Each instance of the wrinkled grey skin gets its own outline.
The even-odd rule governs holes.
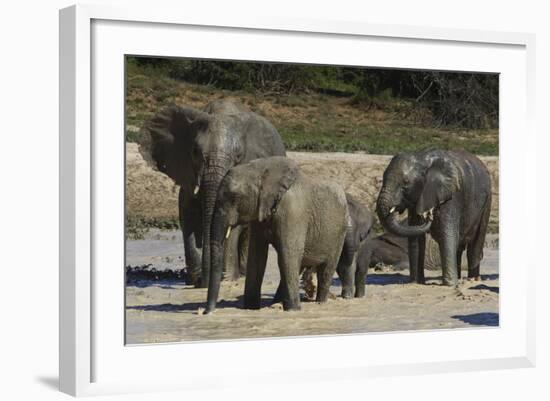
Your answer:
[[[408,245],[408,239],[405,237],[401,237],[391,233],[385,233],[378,236],[369,238],[360,245],[357,256],[357,262],[358,268],[367,269],[370,267],[374,267],[378,264],[391,265],[399,269],[409,268]]]
[[[210,227],[217,193],[220,182],[231,167],[254,159],[276,155],[285,156],[284,145],[276,129],[263,117],[248,111],[241,104],[221,99],[211,103],[202,111],[187,107],[172,106],[166,107],[144,124],[140,150],[145,159],[172,178],[180,186],[179,203],[180,221],[184,237],[185,254],[191,271],[191,276],[197,287],[207,287],[210,274]],[[242,268],[242,250],[237,249],[239,242],[246,249],[246,241],[241,241],[242,228],[238,228],[229,241],[227,256],[228,269],[235,277]],[[202,245],[203,251],[202,263],[198,248]]]
[[[342,297],[348,299],[354,296],[358,298],[365,296],[365,279],[367,274],[368,266],[357,265],[357,257],[358,251],[362,243],[366,241],[371,230],[374,220],[373,215],[361,204],[349,194],[346,193],[347,204],[348,208],[348,217],[346,235],[341,255],[338,263],[337,272],[342,283]]]
[[[345,194],[341,187],[328,181],[308,178],[303,175],[294,161],[285,157],[272,157],[257,160],[232,168],[223,180],[218,191],[215,213],[211,228],[212,248],[212,269],[209,283],[206,314],[215,310],[222,272],[222,248],[228,228],[249,223],[250,231],[250,242],[245,285],[244,308],[257,310],[260,306],[261,288],[266,265],[269,244],[273,245],[278,254],[278,264],[281,276],[282,297],[284,310],[300,310],[299,285],[300,272],[306,267],[317,267],[318,281],[317,302],[325,302],[328,296],[330,284],[338,262],[346,234],[347,208]]]
[[[389,265],[398,270],[409,270],[408,239],[388,232],[386,232],[378,236],[370,237],[360,245],[357,257],[357,261],[358,269],[366,269],[380,265]],[[428,270],[441,270],[441,262],[438,245],[429,234],[426,234],[425,261],[424,267]],[[467,266],[467,262],[463,260],[461,266]]]
[[[479,279],[479,268],[483,253],[483,248],[491,207],[491,180],[487,168],[477,157],[465,151],[426,150],[428,151],[400,153],[393,158],[384,173],[383,185],[378,198],[376,211],[381,222],[387,230],[397,235],[408,237],[410,278],[413,282],[424,283],[425,234],[429,232],[438,244],[440,251],[444,285],[456,285],[460,274],[460,263],[463,251],[467,248],[468,266],[468,277]],[[396,216],[406,210],[408,214],[408,224],[401,224]]]

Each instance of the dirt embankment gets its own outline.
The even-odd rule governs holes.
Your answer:
[[[392,156],[351,153],[327,153],[287,152],[289,158],[295,159],[306,174],[325,177],[341,184],[345,190],[354,196],[371,210],[374,210],[376,199],[382,183],[383,172]],[[138,150],[138,145],[134,143],[126,143],[126,166],[127,170],[126,181],[126,201],[128,217],[133,218],[156,219],[177,219],[178,213],[178,189],[168,177],[150,167],[143,159]],[[487,166],[492,176],[493,192],[493,200],[490,224],[490,232],[498,231],[499,183],[498,156],[483,156],[480,157]]]

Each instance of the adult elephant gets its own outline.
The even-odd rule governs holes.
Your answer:
[[[261,287],[266,266],[269,243],[277,250],[281,282],[283,306],[284,310],[300,310],[299,285],[299,276],[304,267],[316,267],[318,278],[317,302],[326,302],[329,293],[329,289],[344,243],[348,213],[345,194],[340,186],[329,181],[304,177],[294,160],[284,157],[269,157],[234,167],[224,178],[219,189],[212,228],[212,258],[213,264],[208,292],[206,313],[213,311],[216,307],[222,272],[222,252],[224,239],[235,225],[250,224],[250,243],[245,285],[244,308],[257,310],[260,306]]]
[[[433,149],[424,151],[400,153],[391,160],[383,175],[383,185],[378,197],[376,210],[382,224],[389,231],[397,235],[408,237],[410,279],[420,283],[424,283],[425,234],[429,231],[439,246],[440,251],[444,285],[456,285],[460,274],[460,262],[463,251],[467,248],[468,268],[468,277],[479,279],[479,268],[483,253],[483,248],[491,207],[491,180],[487,168],[477,157],[465,151],[448,151]],[[408,224],[403,224],[398,221],[397,214],[408,211]]]
[[[180,186],[179,201],[179,213],[184,242],[186,260],[189,267],[191,281],[198,287],[207,287],[210,274],[210,227],[218,188],[222,179],[231,167],[256,159],[276,155],[285,156],[285,149],[280,135],[269,121],[255,113],[246,110],[242,104],[222,99],[210,103],[202,110],[172,105],[165,108],[148,120],[143,127],[140,150],[146,160],[154,163],[160,171],[166,173]],[[228,254],[238,255],[239,234],[240,228],[229,240]],[[235,256],[227,270],[238,271],[238,257]],[[198,248],[202,245],[202,263]]]

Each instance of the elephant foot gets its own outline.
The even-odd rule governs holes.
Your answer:
[[[282,296],[279,291],[277,291],[272,300],[272,304],[275,304],[282,303]]]
[[[341,297],[344,299],[352,299],[353,297],[352,291],[348,290],[344,291],[342,291]]]
[[[283,302],[279,299],[273,298],[270,305],[277,305],[282,303]]]
[[[286,311],[297,311],[301,310],[301,305],[299,304],[284,304],[283,302],[283,310]]]
[[[481,281],[481,278],[478,274],[477,276],[469,277],[466,279],[469,281]]]
[[[261,304],[260,300],[256,299],[250,300],[249,298],[248,301],[245,297],[244,304],[244,309],[253,310],[257,310],[261,308]]]
[[[185,280],[187,285],[192,285],[196,287],[199,283],[200,285],[200,273],[196,273],[189,270],[189,268],[187,268],[187,274]]]
[[[458,287],[458,283],[457,281],[449,280],[444,279],[442,283],[442,286],[451,287]]]
[[[200,277],[195,284],[195,288],[208,288],[208,283],[204,282]]]

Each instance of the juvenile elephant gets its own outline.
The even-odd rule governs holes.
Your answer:
[[[244,307],[248,309],[260,308],[261,286],[266,266],[269,243],[277,250],[281,282],[283,305],[284,310],[300,310],[299,287],[299,274],[304,267],[316,267],[318,276],[317,302],[327,301],[332,277],[336,269],[346,234],[347,210],[345,193],[340,186],[332,182],[305,177],[294,161],[285,157],[272,157],[258,160],[232,168],[223,180],[219,188],[212,228],[212,267],[208,293],[206,313],[214,311],[216,305],[222,272],[222,252],[224,239],[233,227],[240,224],[250,224],[250,241],[245,286]]]
[[[179,211],[181,227],[183,234],[186,260],[190,270],[190,275],[196,286],[207,287],[210,274],[210,228],[216,196],[220,182],[231,167],[255,159],[276,155],[285,156],[285,149],[279,133],[265,118],[246,110],[244,106],[238,103],[222,99],[211,102],[201,111],[190,107],[168,106],[155,115],[144,124],[140,141],[140,151],[145,159],[169,176],[180,186],[179,201]],[[229,240],[228,255],[232,255],[226,268],[234,274],[240,270],[237,245],[245,243],[238,235],[243,228],[239,228]],[[202,245],[203,250],[202,263],[198,248]]]
[[[487,168],[477,157],[465,151],[432,150],[399,153],[391,160],[383,175],[383,185],[379,194],[376,211],[384,227],[389,231],[397,235],[408,237],[410,279],[420,283],[424,283],[425,235],[428,231],[439,245],[440,251],[444,285],[456,285],[460,274],[460,262],[463,251],[467,248],[468,268],[468,277],[478,278],[480,262],[483,256],[483,248],[491,207],[491,180]],[[399,223],[396,215],[408,210],[408,225]]]
[[[358,251],[362,243],[366,241],[371,230],[374,221],[373,216],[366,207],[361,204],[349,194],[346,193],[347,204],[348,208],[348,217],[345,240],[337,268],[337,272],[342,282],[342,298],[364,297],[365,293],[365,280],[369,266],[357,265],[357,259]]]
[[[346,223],[346,236],[337,266],[337,272],[342,284],[342,297],[348,299],[354,297],[365,297],[365,281],[368,269],[368,265],[358,263],[358,253],[361,248],[362,244],[366,242],[372,227],[374,219],[373,215],[360,203],[351,195],[346,192],[346,197],[348,212],[348,217]],[[307,268],[302,275],[302,279],[307,298],[311,299],[316,289],[313,279],[314,268]],[[281,287],[279,287],[275,297],[274,302],[280,301],[281,293]]]

